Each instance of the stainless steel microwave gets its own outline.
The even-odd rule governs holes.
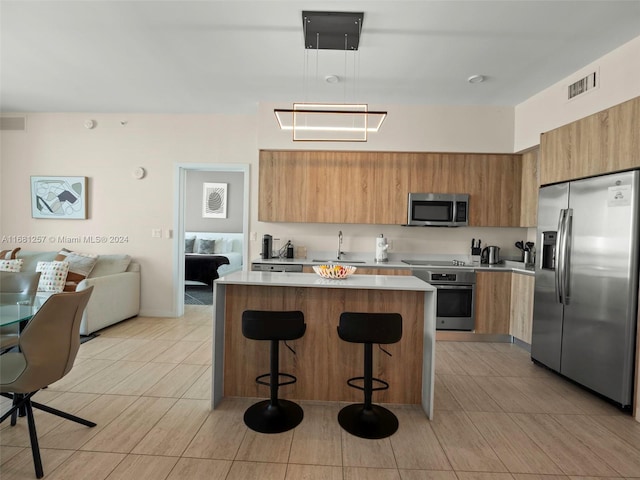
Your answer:
[[[425,193],[409,193],[408,198],[408,215],[407,226],[436,226],[449,227],[468,226],[469,204],[469,194],[447,194]]]

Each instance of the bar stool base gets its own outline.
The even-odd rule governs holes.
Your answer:
[[[338,421],[342,428],[353,435],[363,438],[370,439],[379,439],[388,437],[397,431],[399,425],[397,417],[393,413],[387,409],[378,405],[372,405],[370,409],[365,409],[365,404],[360,403],[348,405],[341,410],[338,415]]]
[[[246,410],[244,416],[244,423],[252,430],[262,433],[281,433],[292,429],[301,423],[304,415],[302,408],[297,404],[288,400],[278,399],[276,404],[272,406],[270,400],[261,401],[253,405]]]

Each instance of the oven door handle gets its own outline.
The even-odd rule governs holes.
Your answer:
[[[473,285],[458,285],[438,284],[432,283],[432,285],[438,289],[452,289],[450,290],[458,289],[463,290],[461,289],[468,290],[473,289]]]

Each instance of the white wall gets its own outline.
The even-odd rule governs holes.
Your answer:
[[[60,114],[29,114],[27,120],[27,132],[2,132],[0,147],[0,236],[2,249],[17,246],[32,250],[57,250],[68,245],[57,241],[58,236],[93,235],[123,235],[129,237],[127,243],[99,245],[93,244],[73,245],[74,250],[99,253],[127,253],[141,263],[142,279],[142,315],[169,316],[177,310],[173,302],[173,239],[168,238],[174,223],[174,164],[179,163],[257,163],[257,156],[255,116],[177,115]],[[32,219],[29,199],[30,175],[68,175],[89,177],[88,200],[89,218],[85,220]],[[16,243],[12,235],[44,235],[45,243]],[[139,165],[148,171],[143,180],[133,179],[132,172]],[[97,127],[89,131],[82,125],[87,118],[96,119]],[[162,228],[163,238],[151,238],[151,229]]]
[[[514,151],[518,152],[539,144],[540,134],[616,105],[630,99],[640,96],[640,37],[637,37],[570,76],[533,96],[515,107],[515,120]],[[567,86],[598,69],[600,87],[567,101]]]
[[[274,108],[291,108],[291,105],[261,103],[259,107],[258,138],[258,145],[260,149],[321,150],[349,150],[421,152],[427,151],[442,152],[513,153],[514,107],[472,106],[418,106],[396,105],[369,105],[370,110],[387,110],[388,114],[379,132],[369,134],[367,142],[293,142],[291,132],[279,130],[273,111]]]

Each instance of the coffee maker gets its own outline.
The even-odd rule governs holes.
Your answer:
[[[272,258],[273,246],[273,238],[270,234],[265,234],[264,236],[263,234],[262,245],[262,253],[261,255],[263,259],[268,259]]]

